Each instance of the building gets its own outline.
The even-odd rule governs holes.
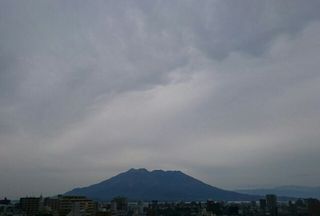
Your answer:
[[[75,215],[88,216],[95,216],[97,211],[97,203],[92,200],[87,198],[84,196],[64,196],[60,195],[59,197],[58,195],[59,203],[59,216]]]
[[[266,210],[266,199],[260,199],[259,201],[259,205],[261,210],[264,211]]]
[[[320,201],[316,199],[310,199],[312,198],[306,200],[309,214],[311,216],[319,216],[320,214]]]
[[[43,205],[45,210],[46,208],[47,212],[51,212],[53,214],[57,215],[59,211],[59,206],[60,206],[59,202],[60,203],[58,198],[54,198],[48,197],[43,199]]]
[[[20,198],[20,206],[22,211],[26,213],[27,216],[32,216],[36,215],[39,211],[40,207],[40,202],[41,198],[39,197],[23,197],[25,198]]]
[[[128,200],[124,197],[115,197],[111,202],[111,210],[113,215],[120,216],[126,215],[128,210]]]
[[[266,194],[266,203],[267,209],[271,216],[276,216],[278,215],[277,202],[277,196],[272,194],[268,194],[267,196]]]
[[[0,204],[3,205],[8,205],[12,202],[5,197],[3,200],[0,200]]]

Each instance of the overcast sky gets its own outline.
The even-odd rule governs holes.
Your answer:
[[[0,0],[0,196],[51,195],[65,192],[75,187],[93,184],[134,167],[151,169],[180,170],[212,185],[228,189],[290,185],[316,186],[320,181],[320,40],[320,1],[284,0],[246,1],[213,0],[113,1],[63,1],[31,1]]]

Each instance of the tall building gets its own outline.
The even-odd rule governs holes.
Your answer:
[[[52,198],[48,197],[46,198],[45,198],[43,203],[44,207],[48,208],[53,212],[58,212],[60,204],[59,206],[59,199],[57,198]]]
[[[22,211],[26,213],[27,216],[32,216],[36,215],[39,211],[40,207],[40,202],[41,198],[37,197],[26,197],[24,198],[20,198],[20,204]]]
[[[319,200],[310,198],[311,199],[306,199],[308,210],[310,216],[319,216],[320,214],[320,202]]]
[[[127,214],[128,206],[128,200],[124,197],[115,197],[111,202],[111,208],[113,215],[122,216]]]
[[[271,216],[276,216],[278,215],[277,202],[277,196],[272,194],[268,194],[267,196],[266,194],[266,201],[267,209]]]
[[[259,205],[261,210],[264,211],[266,210],[266,200],[264,199],[260,199],[259,201]]]

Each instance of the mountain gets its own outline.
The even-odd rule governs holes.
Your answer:
[[[110,200],[117,196],[122,196],[126,197],[130,200],[140,200],[149,201],[153,200],[166,201],[176,201],[180,200],[187,201],[197,201],[209,199],[231,201],[242,201],[257,200],[259,196],[243,194],[236,192],[228,191],[211,186],[183,173],[180,171],[167,171],[159,170],[149,171],[145,169],[131,169],[126,172],[122,173],[102,182],[86,187],[73,189],[65,194],[68,195],[83,195],[96,200]]]
[[[279,187],[272,188],[258,189],[247,189],[237,190],[237,192],[255,195],[275,194],[279,196],[293,197],[304,198],[316,198],[320,199],[320,187],[313,187],[295,186],[283,186]]]

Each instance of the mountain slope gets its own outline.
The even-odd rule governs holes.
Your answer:
[[[295,197],[304,198],[316,198],[320,199],[320,187],[312,187],[294,186],[283,186],[279,187],[272,188],[258,189],[248,189],[238,190],[238,192],[243,193],[245,193],[255,195],[275,194],[279,196]]]
[[[217,200],[231,200],[235,201],[242,200],[255,200],[260,197],[256,196],[248,195],[230,191],[223,190],[204,183],[179,171],[169,171],[155,170],[150,172],[145,169],[131,169],[128,171],[120,174],[102,182],[86,187],[73,189],[65,194],[68,195],[84,195],[90,198],[101,200],[109,200],[116,196],[124,196],[132,200],[150,200],[171,201],[182,200],[187,201],[212,199]]]

